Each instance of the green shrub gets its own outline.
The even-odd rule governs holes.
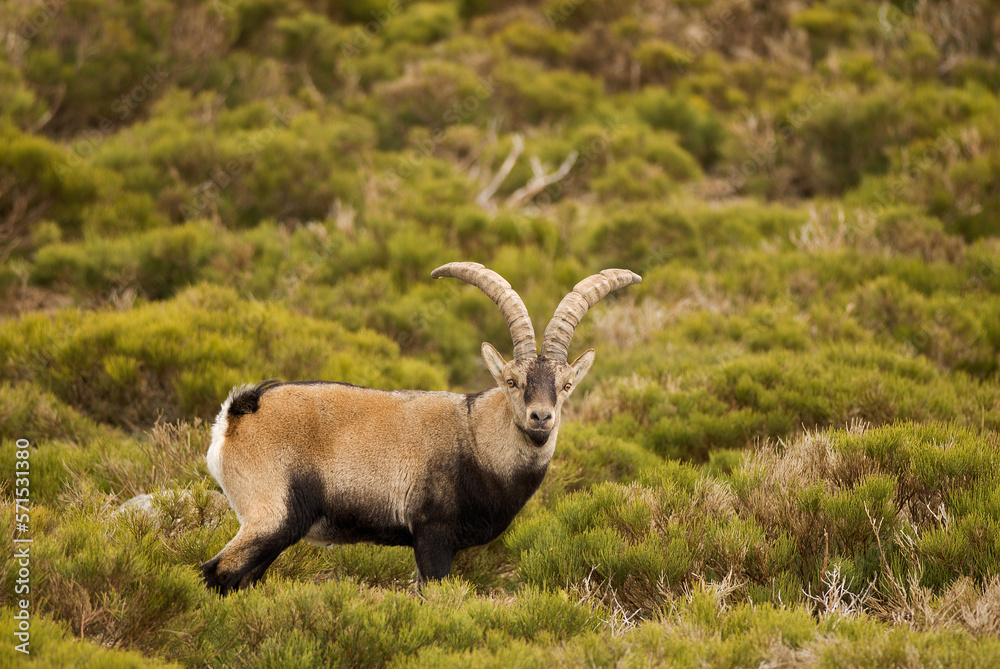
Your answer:
[[[859,183],[863,175],[884,173],[889,167],[888,148],[899,141],[898,127],[903,120],[898,105],[898,91],[887,89],[857,96],[849,90],[821,93],[818,97],[813,96],[786,112],[784,121],[797,133],[796,149],[800,154],[785,160],[796,165],[796,179],[801,183],[800,192],[809,193],[839,194]]]
[[[343,119],[321,119],[317,114],[307,113],[296,117],[284,128],[273,123],[244,139],[244,167],[232,174],[236,182],[230,187],[220,184],[220,188],[229,188],[234,208],[239,221],[248,227],[269,216],[281,221],[294,220],[305,222],[312,220],[324,220],[335,201],[356,202],[360,199],[357,177],[347,164],[351,157],[374,147],[375,131],[370,123],[359,118]]]
[[[482,77],[475,70],[463,65],[438,61],[424,61],[419,68],[393,81],[376,84],[368,115],[377,121],[380,133],[380,145],[384,148],[397,148],[402,145],[411,127],[415,125],[425,126],[435,132],[458,123],[475,123],[486,118],[498,106],[498,82],[491,77]]]
[[[593,190],[602,200],[609,201],[619,200],[632,201],[640,201],[666,197],[674,189],[674,185],[658,165],[652,165],[636,157],[633,157],[621,162],[617,162],[606,169],[604,174],[592,180],[591,186]]]
[[[57,318],[30,316],[8,324],[0,333],[0,346],[6,361],[2,374],[10,379],[31,379],[87,415],[104,422],[133,427],[152,424],[159,415],[170,421],[182,417],[209,417],[234,384],[273,377],[295,380],[317,378],[348,379],[360,385],[440,388],[445,384],[439,373],[418,362],[398,364],[398,347],[372,332],[348,333],[339,325],[296,316],[284,308],[241,301],[232,290],[204,287],[190,290],[164,304],[152,304],[127,312],[64,312]]]
[[[602,91],[601,83],[587,74],[562,70],[539,70],[532,62],[519,59],[511,59],[498,66],[494,72],[497,90],[504,107],[510,115],[510,122],[513,127],[521,127],[570,118],[581,118],[592,109]]]
[[[131,289],[150,299],[162,299],[195,282],[203,272],[213,254],[222,250],[215,248],[211,227],[202,223],[192,223],[180,227],[163,228],[144,233],[115,238],[98,238],[82,244],[54,244],[41,249],[36,256],[31,278],[33,282],[45,286],[57,285],[82,290],[93,295]]]
[[[0,116],[11,122],[15,126],[25,130],[47,111],[48,106],[25,82],[22,70],[14,66],[5,58],[0,57]]]
[[[56,669],[69,666],[91,669],[135,669],[151,667],[179,667],[180,665],[131,651],[103,647],[98,643],[74,637],[68,624],[55,622],[43,617],[34,617],[30,623],[30,641],[26,649],[30,652],[32,666]],[[3,619],[2,626],[4,636],[16,639],[14,634],[17,630],[15,616],[17,610],[13,607],[3,607],[2,612]],[[9,666],[15,666],[26,658],[16,650],[17,642],[4,645],[0,657],[8,657],[3,662]]]
[[[144,530],[137,523],[124,519],[112,520],[110,528],[82,511],[75,511],[71,522],[60,525],[55,531],[36,538],[32,548],[32,587],[40,595],[35,598],[36,610],[72,627],[75,635],[93,639],[105,646],[148,650],[162,645],[166,638],[164,626],[192,608],[195,602],[205,595],[191,568],[168,565],[159,550],[159,536]],[[13,592],[13,570],[3,579]],[[60,597],[43,596],[48,592],[60,592]]]
[[[283,16],[277,19],[274,26],[277,31],[281,33],[284,40],[282,52],[284,56],[298,63],[304,73],[302,77],[306,86],[312,85],[314,89],[329,90],[339,83],[337,75],[337,62],[341,54],[345,53],[350,42],[347,31],[329,21],[325,16],[306,11],[294,17]]]
[[[937,219],[925,216],[903,207],[899,207],[881,213],[874,236],[886,247],[899,254],[918,256],[928,263],[947,262],[955,265],[960,260],[966,246],[961,239],[946,232],[943,223]]]
[[[22,133],[5,120],[0,120],[0,180],[4,185],[0,192],[0,215],[5,220],[0,235],[0,255],[7,257],[30,242],[32,228],[44,217],[56,221],[67,236],[79,236],[82,224],[81,210],[97,195],[94,175],[77,164],[77,156],[69,154],[56,144],[46,139]]]
[[[574,33],[566,30],[558,30],[535,19],[525,18],[509,22],[495,37],[513,55],[539,59],[553,66],[560,64],[578,48],[581,38]]]
[[[618,263],[640,273],[671,258],[696,259],[702,254],[700,230],[688,214],[668,205],[653,204],[644,202],[620,208],[605,221],[599,222],[590,233],[589,248],[592,253],[604,258],[612,258]]]
[[[108,430],[61,401],[54,395],[30,382],[24,383],[12,383],[5,381],[0,383],[0,439],[5,441],[26,438],[33,442],[52,440],[86,442],[108,435]]]
[[[681,146],[698,159],[703,167],[711,167],[720,157],[720,146],[724,138],[723,124],[714,116],[706,103],[698,98],[673,95],[664,89],[656,87],[647,87],[634,98],[635,109],[640,118],[654,128],[674,131],[678,136]]]
[[[610,23],[627,15],[635,4],[634,0],[599,0],[583,3],[572,0],[545,0],[542,10],[550,25],[565,25],[574,27],[587,26],[593,22]]]
[[[89,14],[90,4],[72,1],[64,10],[52,11],[48,8],[28,7],[24,21],[32,20],[33,34],[21,56],[25,78],[37,89],[61,90],[60,103],[52,108],[53,115],[47,124],[49,130],[58,129],[65,133],[77,132],[113,121],[134,120],[147,100],[163,93],[175,69],[166,52],[158,46],[156,25],[173,25],[175,14],[169,7],[137,5],[122,6],[104,3],[96,14]],[[86,58],[79,58],[77,37],[90,29],[92,50]]]
[[[405,41],[420,44],[429,44],[448,37],[458,25],[457,8],[452,4],[425,2],[419,2],[408,6],[397,16],[386,22],[384,32],[387,42]]]
[[[471,595],[467,586],[458,581],[430,585],[421,600],[402,592],[378,591],[346,581],[330,582],[320,586],[301,585],[292,593],[270,579],[261,586],[226,600],[215,600],[207,604],[206,618],[218,620],[217,624],[200,628],[196,643],[177,648],[179,660],[190,665],[213,657],[226,663],[236,658],[249,666],[267,665],[289,652],[304,653],[315,663],[351,666],[382,666],[392,661],[401,662],[432,646],[454,653],[509,643],[515,639],[550,642],[574,637],[594,629],[592,609],[577,604],[564,595],[527,590],[516,603],[509,604]],[[236,601],[239,608],[235,614],[225,613]],[[296,630],[290,639],[287,630]]]
[[[981,300],[976,311],[971,310],[959,299],[941,296],[925,298],[895,279],[886,277],[865,286],[857,293],[858,317],[863,325],[871,329],[886,333],[893,338],[906,343],[939,364],[986,377],[996,372],[998,361],[998,343],[987,330],[987,323],[996,322],[999,306],[989,299]]]
[[[897,420],[946,420],[969,426],[992,425],[1000,418],[988,397],[988,384],[966,378],[952,379],[926,360],[869,345],[825,344],[803,348],[802,324],[774,330],[777,320],[753,327],[742,321],[728,330],[723,321],[688,318],[680,326],[697,346],[676,349],[677,362],[664,365],[679,382],[651,380],[635,398],[630,385],[613,378],[599,384],[600,394],[587,409],[599,416],[613,416],[601,429],[606,433],[635,440],[660,455],[704,461],[715,448],[744,448],[758,438],[783,439],[801,429],[842,425],[854,417],[879,425]],[[756,340],[768,350],[754,355],[746,352],[730,360],[707,359],[702,363],[688,354],[718,337],[752,343]],[[705,325],[721,328],[719,332],[701,329]],[[632,354],[631,360],[642,360],[641,354]]]
[[[641,472],[659,463],[660,459],[631,441],[602,435],[599,430],[574,421],[564,423],[560,429],[557,453],[550,467],[544,487],[540,493],[544,498],[548,496],[556,499],[563,494],[589,488],[606,481],[627,482],[639,476]],[[549,503],[549,499],[543,499],[544,503]]]
[[[643,69],[643,75],[653,81],[668,81],[676,75],[682,72],[685,67],[691,64],[692,60],[691,56],[683,50],[670,42],[662,40],[647,40],[640,45],[633,51],[633,56],[641,65]]]
[[[699,476],[695,467],[669,462],[641,477],[642,484],[600,484],[587,491],[568,496],[552,510],[518,522],[504,538],[523,580],[552,589],[580,583],[585,579],[607,584],[626,608],[654,611],[659,600],[692,584],[699,575],[716,581],[731,573],[740,578],[753,574],[766,581],[788,562],[794,545],[786,540],[765,541],[762,529],[754,523],[736,517],[730,491],[716,482]]]
[[[810,35],[810,49],[815,60],[822,59],[832,47],[843,44],[856,32],[858,22],[856,16],[852,13],[822,5],[818,5],[798,12],[792,17],[791,22],[793,26],[805,29]]]
[[[973,508],[964,503],[970,496],[979,498],[994,485],[990,461],[997,445],[965,431],[934,425],[900,424],[872,430],[859,429],[802,439],[782,453],[763,452],[749,459],[733,477],[735,495],[748,504],[771,536],[783,535],[791,529],[803,558],[809,555],[814,569],[822,553],[824,562],[849,556],[848,569],[857,584],[879,578],[879,592],[888,597],[909,572],[922,579],[922,583],[938,592],[962,574],[981,580],[987,577],[989,567],[999,555],[991,538],[970,542],[970,534],[957,527],[990,527],[996,507]],[[940,567],[955,557],[941,546],[944,534],[957,550],[968,551],[964,569],[946,571]],[[945,516],[957,524],[953,530],[942,530]]]
[[[983,582],[1000,559],[995,540],[998,506],[994,488],[996,475],[990,464],[998,444],[966,431],[935,425],[898,424],[881,428],[807,434],[782,447],[763,447],[745,458],[725,482],[704,478],[693,466],[670,462],[642,473],[637,484],[601,484],[563,498],[555,507],[518,521],[504,539],[523,580],[551,589],[595,581],[606,584],[624,606],[655,611],[661,598],[690,585],[698,578],[739,582],[745,596],[789,596],[807,602],[805,595],[842,576],[854,588],[871,582],[884,603],[906,594],[908,573],[939,594],[961,574]],[[798,584],[792,589],[770,590],[781,583]],[[946,573],[944,564],[962,565]]]

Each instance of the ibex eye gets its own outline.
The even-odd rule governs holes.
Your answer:
[[[512,388],[516,387],[516,382],[512,379],[508,379],[507,382],[508,387]]]

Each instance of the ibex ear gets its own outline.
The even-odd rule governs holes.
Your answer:
[[[506,362],[500,353],[491,344],[484,342],[481,348],[482,356],[491,374],[500,385],[505,383],[503,372]]]
[[[579,383],[588,373],[595,359],[595,353],[594,349],[589,349],[579,356],[571,365],[575,373],[577,383]]]

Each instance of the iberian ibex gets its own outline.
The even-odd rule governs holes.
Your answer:
[[[592,348],[567,364],[568,348],[575,329],[590,307],[612,291],[642,280],[628,270],[609,269],[583,280],[561,301],[545,331],[540,356],[537,352],[533,328],[522,299],[499,274],[473,262],[450,263],[435,270],[431,277],[456,277],[478,287],[498,305],[511,331],[514,359],[508,363],[490,343],[482,343],[482,356],[498,387],[471,394],[406,390],[384,391],[333,382],[265,382],[232,390],[214,423],[206,462],[242,523],[239,531],[220,553],[201,566],[206,584],[224,594],[255,583],[281,552],[302,538],[321,545],[361,542],[413,546],[419,582],[448,576],[456,551],[490,542],[501,534],[540,485],[554,452],[563,403],[590,369],[595,355]]]

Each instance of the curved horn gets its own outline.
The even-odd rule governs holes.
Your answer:
[[[478,263],[470,262],[452,262],[435,269],[431,274],[431,278],[451,277],[460,279],[477,287],[496,303],[508,325],[514,345],[514,360],[537,357],[537,352],[534,331],[528,312],[521,298],[502,276]]]
[[[570,343],[576,328],[588,310],[609,293],[620,288],[641,282],[640,276],[628,270],[618,269],[606,269],[598,274],[593,275],[579,282],[570,293],[565,296],[556,309],[544,333],[541,356],[566,363]]]

